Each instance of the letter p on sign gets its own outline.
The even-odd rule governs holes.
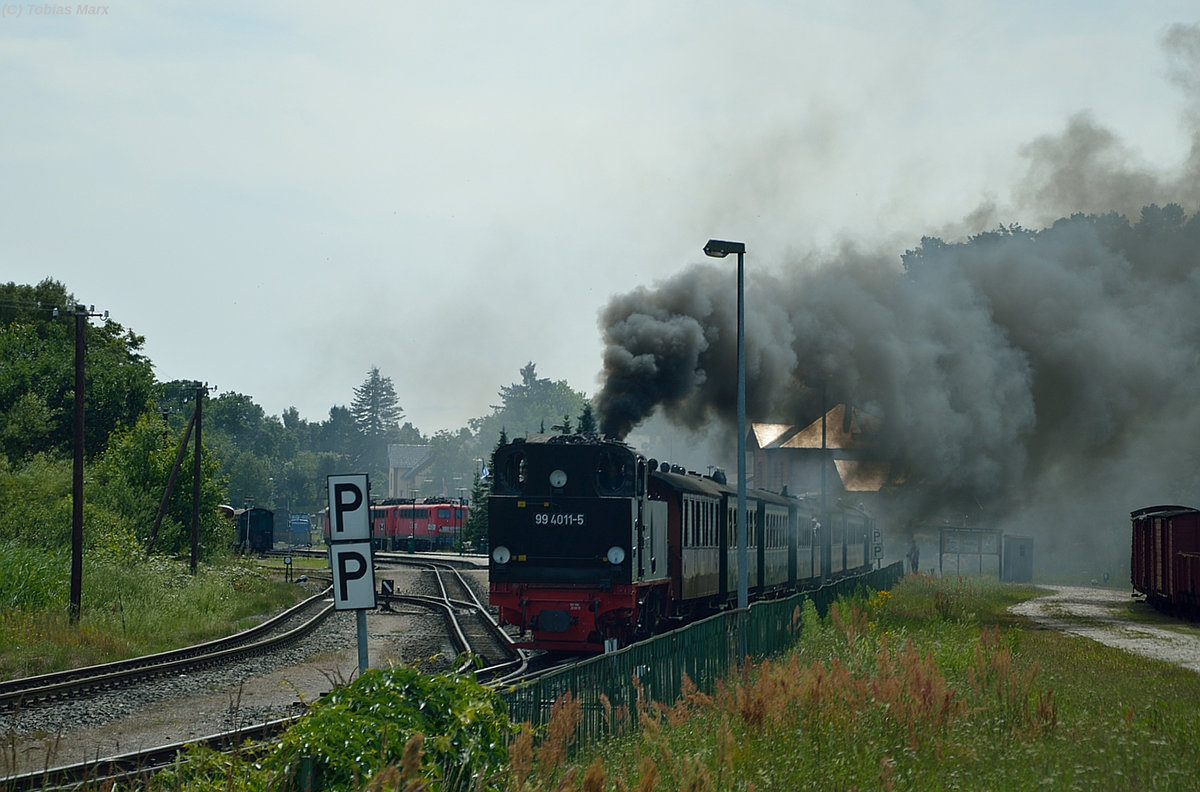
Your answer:
[[[330,542],[349,541],[370,541],[370,522],[368,478],[366,474],[345,474],[327,476],[330,529]]]
[[[376,607],[372,561],[371,542],[343,542],[330,545],[330,557],[333,580],[335,610],[370,609]]]

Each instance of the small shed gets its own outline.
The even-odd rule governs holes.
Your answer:
[[[1004,536],[1004,551],[1001,580],[1008,582],[1033,582],[1033,538],[1024,536]]]

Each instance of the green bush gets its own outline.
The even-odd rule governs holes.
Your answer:
[[[507,761],[508,720],[505,707],[496,694],[467,676],[454,674],[427,676],[410,667],[397,667],[387,670],[371,669],[347,688],[339,688],[321,700],[310,716],[288,731],[267,767],[279,772],[297,765],[304,756],[313,760],[320,789],[355,789],[381,768],[401,768],[406,746],[415,735],[423,735],[423,756],[418,764],[420,778],[442,781],[447,788],[500,789],[499,780],[493,780]],[[410,747],[410,762],[402,766],[413,771]]]
[[[36,547],[58,547],[71,542],[73,469],[71,459],[58,459],[39,453],[20,465],[0,464],[0,540],[13,541]]]
[[[303,788],[308,784],[320,790],[355,790],[367,788],[405,789],[415,782],[436,790],[503,790],[510,728],[504,706],[497,695],[468,676],[456,674],[424,675],[412,667],[395,667],[387,670],[371,669],[348,686],[334,690],[314,704],[312,711],[284,734],[267,755],[252,761],[197,750],[185,765],[156,777],[157,788],[198,790]]]

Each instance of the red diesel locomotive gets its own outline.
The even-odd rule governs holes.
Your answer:
[[[387,499],[373,503],[370,508],[371,537],[374,549],[383,551],[398,550],[456,550],[458,539],[467,521],[468,507],[453,499],[432,497],[415,501],[411,499]],[[326,507],[324,536],[327,544],[329,539],[328,509]]]
[[[498,610],[501,623],[518,626],[523,637],[518,646],[564,652],[595,652],[617,648],[670,627],[736,605],[738,580],[737,491],[721,475],[703,476],[645,458],[626,444],[583,435],[541,435],[513,441],[497,449],[493,459],[493,491],[489,499],[490,601]],[[869,568],[868,544],[872,522],[862,511],[838,511],[819,521],[814,498],[798,498],[752,489],[747,491],[747,576],[750,598],[771,597],[818,585],[833,575],[855,574]]]

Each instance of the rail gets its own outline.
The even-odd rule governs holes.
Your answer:
[[[80,694],[86,691],[111,688],[176,672],[182,668],[211,665],[261,653],[299,639],[311,632],[333,609],[332,603],[322,607],[316,615],[299,626],[273,637],[267,637],[306,610],[318,607],[330,595],[327,590],[306,600],[250,629],[219,639],[175,650],[114,662],[6,681],[0,684],[0,713],[37,705],[41,703]]]

